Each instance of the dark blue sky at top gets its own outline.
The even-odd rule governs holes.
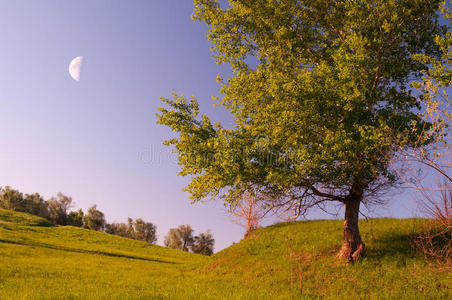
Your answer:
[[[212,106],[211,96],[217,94],[216,74],[229,75],[228,67],[215,64],[205,36],[207,26],[190,20],[192,9],[191,1],[167,0],[103,1],[69,1],[50,0],[32,1],[0,1],[0,42],[1,46],[0,73],[0,186],[9,185],[26,193],[39,192],[47,198],[59,192],[72,196],[77,208],[86,209],[95,203],[105,214],[108,221],[126,221],[127,217],[140,218],[157,224],[160,243],[170,227],[190,223],[198,233],[210,228],[217,240],[216,251],[242,238],[243,229],[231,222],[221,202],[191,204],[187,194],[181,191],[190,179],[177,176],[179,169],[175,156],[161,142],[173,135],[168,128],[156,125],[156,114],[160,96],[170,97],[172,90],[198,98],[202,113],[206,113],[215,121],[230,124],[231,118],[224,109]],[[389,207],[376,210],[372,215],[404,217],[416,215],[416,207],[410,194],[399,194]],[[68,64],[75,56],[85,57],[80,81],[76,82],[68,75]],[[311,218],[327,217],[320,212],[312,212]]]

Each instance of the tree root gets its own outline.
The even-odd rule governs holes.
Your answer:
[[[365,255],[365,245],[364,243],[360,243],[357,249],[353,251],[351,247],[344,247],[343,245],[337,256],[338,258],[342,258],[348,260],[349,263],[353,263],[358,261],[359,259]]]

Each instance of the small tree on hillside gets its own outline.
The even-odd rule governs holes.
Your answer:
[[[106,224],[105,227],[105,232],[111,234],[129,238],[128,226],[124,223],[113,223],[109,224]]]
[[[90,228],[88,229],[99,231],[103,231],[104,228],[106,223],[104,215],[101,211],[98,210],[96,205],[93,206],[89,208],[87,213],[84,217],[84,223],[85,227]]]
[[[67,221],[67,225],[79,227],[83,227],[83,222],[84,214],[82,210],[83,209],[80,209],[76,211],[72,211],[68,214]]]
[[[128,218],[128,224],[122,223],[118,223],[106,224],[105,228],[105,232],[111,234],[117,235],[125,237],[132,239],[144,241],[149,243],[153,243],[157,242],[156,227],[152,222],[146,222],[139,218],[134,221],[132,218]]]
[[[5,188],[0,187],[0,208],[8,209],[16,211],[24,212],[36,215],[45,218],[49,217],[48,216],[47,206],[45,200],[38,193],[30,194],[25,194],[25,195],[17,190],[13,189],[8,186],[4,187]]]
[[[146,222],[139,218],[137,220],[136,218],[134,225],[136,234],[135,235],[137,240],[145,241],[146,242],[151,243],[155,243],[157,240],[156,230],[156,226],[150,222]]]
[[[0,187],[0,207],[4,209],[12,210],[17,211],[24,211],[25,209],[25,203],[24,198],[22,193],[8,186],[7,186],[3,188]]]
[[[69,210],[72,206],[72,198],[65,195],[59,192],[56,197],[53,197],[46,201],[48,209],[49,216],[50,222],[51,220],[54,224],[63,225],[67,225],[67,219]]]
[[[24,200],[26,207],[25,212],[44,218],[48,218],[49,214],[47,203],[39,193],[35,193],[33,194],[25,194],[24,199]]]
[[[181,225],[177,228],[171,228],[168,233],[164,240],[164,245],[170,248],[177,249],[184,251],[189,251],[192,246],[194,241],[193,234],[193,230],[190,225]]]
[[[134,226],[134,223],[132,218],[128,217],[127,228],[127,233],[129,238],[134,239],[135,239],[136,234]]]
[[[169,228],[168,234],[165,236],[164,243],[165,246],[170,248],[182,250],[182,242],[180,238],[179,232],[178,232],[177,228],[171,228],[170,230]]]
[[[215,241],[211,232],[209,230],[204,233],[199,234],[199,235],[194,237],[194,242],[192,246],[192,252],[197,253],[209,256],[213,254],[214,246]]]
[[[262,205],[262,201],[261,201],[254,196],[249,193],[250,192],[245,192],[242,197],[231,205],[229,211],[233,221],[237,224],[245,228],[246,230],[244,237],[246,238],[250,232],[258,228],[259,222],[266,216],[266,211]]]

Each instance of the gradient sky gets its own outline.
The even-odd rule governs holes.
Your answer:
[[[95,203],[105,214],[108,222],[126,221],[127,217],[140,218],[157,224],[160,245],[169,228],[182,224],[191,224],[197,233],[211,228],[216,240],[216,251],[226,247],[243,236],[243,229],[230,221],[222,204],[218,202],[191,204],[187,194],[181,191],[189,179],[177,176],[179,167],[169,148],[162,145],[162,141],[172,136],[170,129],[156,124],[156,114],[160,96],[169,97],[173,89],[188,96],[194,94],[200,102],[202,112],[209,114],[215,121],[230,122],[230,117],[223,109],[212,107],[211,96],[217,94],[216,74],[228,74],[228,68],[217,66],[211,55],[205,35],[206,27],[190,20],[192,6],[189,0],[96,1],[0,0],[0,40],[1,48],[0,71],[0,186],[9,185],[25,193],[40,192],[46,199],[60,192],[72,197],[77,207],[85,210]],[[408,194],[399,194],[388,208],[379,209],[371,215],[403,217],[416,215],[416,206]],[[84,56],[84,62],[80,82],[75,82],[68,74],[68,64],[75,56]],[[326,217],[318,212],[313,212],[311,218]]]

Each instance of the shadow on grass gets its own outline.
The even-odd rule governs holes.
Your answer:
[[[370,259],[389,259],[393,258],[394,259],[402,257],[413,257],[415,253],[412,248],[410,242],[413,234],[403,233],[394,233],[392,234],[387,234],[376,239],[370,244],[366,252],[366,257]]]
[[[169,261],[161,260],[159,259],[142,257],[118,253],[113,253],[101,251],[83,249],[79,249],[59,246],[55,246],[47,244],[29,244],[18,242],[6,240],[1,240],[0,238],[0,243],[12,244],[16,245],[32,247],[37,247],[68,252],[87,254],[103,255],[106,256],[124,258],[130,259],[147,261],[154,262],[169,264],[178,264],[180,263]]]
[[[327,222],[331,223],[336,222],[341,220],[335,220],[321,219],[317,219],[311,220],[305,219],[307,220],[289,221],[284,221],[275,223],[264,228],[282,228],[295,225],[309,224],[312,223],[322,223]]]

